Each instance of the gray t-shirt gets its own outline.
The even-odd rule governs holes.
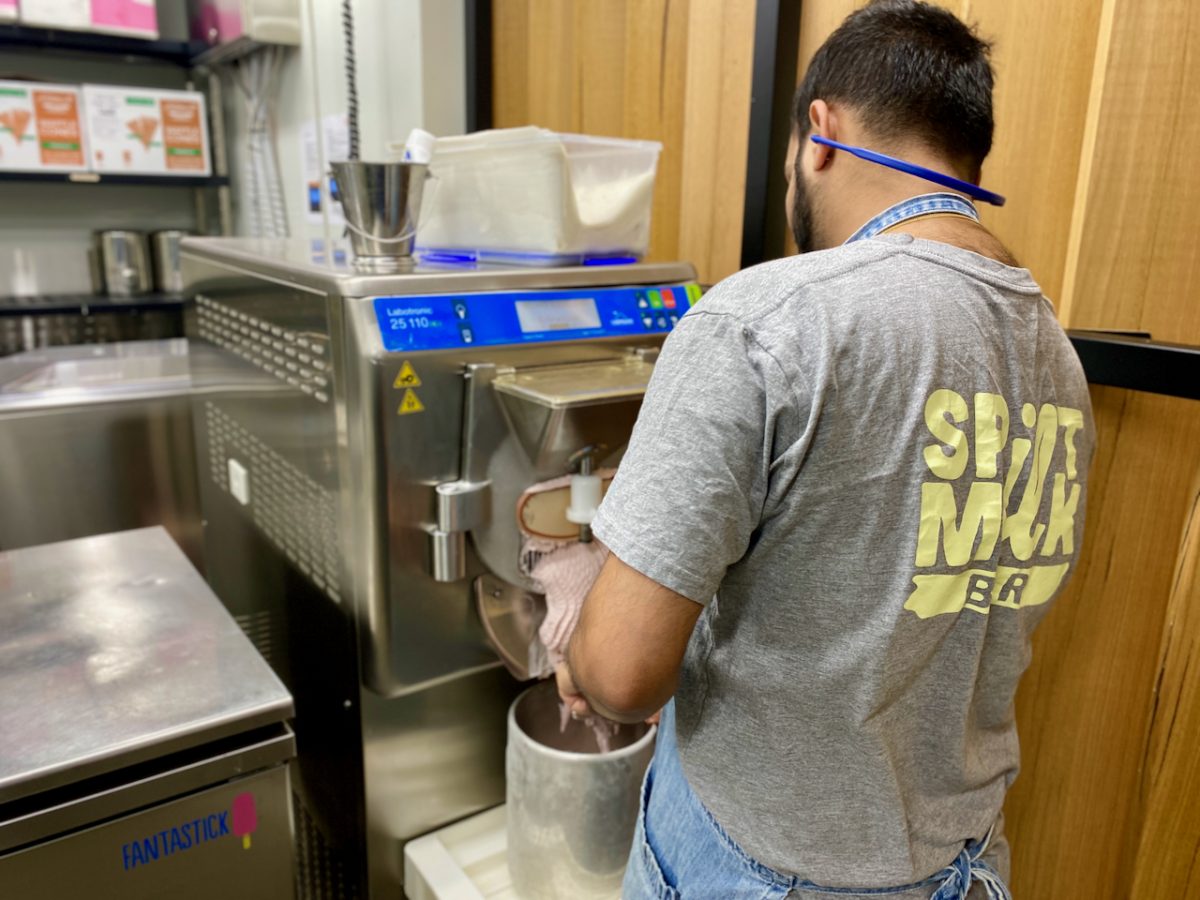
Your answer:
[[[871,888],[913,883],[934,874],[995,822],[1020,761],[1012,698],[1030,658],[1030,634],[1066,581],[1079,551],[1094,432],[1085,377],[1050,305],[1028,273],[948,245],[897,234],[757,266],[719,283],[683,318],[664,346],[626,455],[594,525],[596,534],[625,564],[706,607],[691,639],[676,696],[679,749],[690,784],[720,823],[755,859],[825,886]],[[1007,869],[1003,841],[992,858]]]

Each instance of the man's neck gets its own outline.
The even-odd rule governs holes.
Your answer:
[[[948,190],[922,178],[853,157],[839,150],[834,160],[835,182],[828,188],[837,199],[827,207],[829,218],[826,223],[825,244],[832,247],[843,243],[870,219],[896,204],[919,195]],[[916,141],[905,144],[885,147],[885,151],[907,161],[932,170],[964,178],[951,162]]]
[[[917,238],[948,244],[995,260],[1005,265],[1015,267],[1020,265],[1005,246],[981,224],[962,216],[931,216],[902,223],[888,230],[888,234],[905,233]]]
[[[880,173],[860,170],[856,173],[867,177],[844,191],[835,215],[828,227],[826,245],[833,247],[843,243],[868,221],[891,206],[919,195],[947,190],[923,179],[901,173],[884,172]],[[888,230],[889,234],[906,233],[918,238],[945,243],[991,258],[1010,266],[1019,265],[1009,251],[981,224],[962,216],[924,217],[899,224]],[[943,162],[940,166],[934,161],[913,160],[932,168],[948,171]]]

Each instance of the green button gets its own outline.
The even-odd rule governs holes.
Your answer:
[[[649,294],[650,307],[657,309],[662,309],[664,306],[660,290],[651,290]]]
[[[702,297],[702,292],[699,284],[695,283],[688,283],[685,288],[687,297],[689,302],[689,306],[693,306]]]

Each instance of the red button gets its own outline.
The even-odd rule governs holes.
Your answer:
[[[665,308],[670,309],[676,308],[676,302],[671,289],[667,288],[662,288],[661,293]]]

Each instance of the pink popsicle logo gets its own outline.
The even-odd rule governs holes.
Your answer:
[[[257,827],[257,817],[255,799],[252,792],[244,792],[234,798],[232,806],[232,821],[234,834],[242,837],[243,849],[251,849],[251,836]]]

